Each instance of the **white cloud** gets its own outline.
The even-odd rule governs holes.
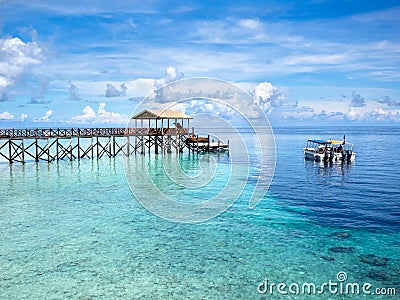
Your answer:
[[[38,121],[44,122],[48,122],[50,119],[53,113],[53,111],[51,110],[47,110],[49,111],[46,111],[45,115],[39,118]]]
[[[255,88],[253,84],[251,95],[243,90],[234,85],[227,82],[206,78],[193,79],[183,80],[169,85],[156,91],[145,99],[146,104],[158,109],[161,107],[184,100],[185,104],[182,108],[187,114],[192,115],[203,113],[210,113],[225,117],[229,119],[236,118],[235,111],[239,112],[251,119],[263,118],[265,113],[269,109],[271,102],[276,103],[283,100],[284,96],[271,83],[265,82],[261,83]]]
[[[256,85],[251,93],[254,99],[254,103],[258,105],[262,108],[264,112],[269,113],[271,112],[271,109],[279,107],[297,107],[299,102],[295,101],[289,102],[287,98],[288,94],[288,91],[284,89],[279,89],[268,82],[263,82]]]
[[[0,88],[6,88],[9,84],[8,80],[4,77],[0,76]]]
[[[97,112],[97,114],[90,106],[86,106],[83,110],[83,113],[84,114],[72,117],[68,122],[69,123],[77,124],[84,123],[88,123],[109,124],[111,123],[116,124],[122,124],[127,122],[128,118],[124,115],[114,112],[110,112],[105,109],[106,103],[100,103]]]
[[[141,78],[137,78],[137,79],[130,81],[125,84],[127,88],[127,96],[131,97],[146,96],[153,92],[153,88],[155,83],[155,79]]]
[[[7,111],[2,112],[4,113],[0,113],[0,120],[12,120],[14,119],[14,115],[13,115]]]
[[[271,97],[273,96],[277,89],[271,83],[267,82],[262,82],[255,86],[254,89],[253,93],[254,97],[254,102],[260,106],[264,111],[268,110],[271,104]]]
[[[384,120],[386,116],[386,112],[381,108],[378,108],[374,110],[371,115],[375,117],[377,121],[378,120]]]
[[[268,83],[262,83],[255,86],[252,94],[255,99],[262,99],[266,104],[262,105],[269,108],[266,112],[271,121],[275,124],[282,122],[289,122],[295,124],[311,124],[317,121],[321,124],[340,124],[363,123],[370,124],[386,122],[400,122],[400,111],[399,107],[394,99],[389,97],[380,98],[383,100],[367,101],[370,99],[377,99],[376,95],[388,92],[384,89],[369,89],[362,90],[368,95],[364,97],[350,89],[339,91],[336,96],[332,96],[324,99],[317,98],[313,99],[308,99],[310,96],[304,97],[308,100],[301,100],[294,101],[290,99],[289,94],[285,94],[285,91]]]
[[[8,95],[15,87],[17,82],[22,79],[27,75],[28,75],[33,67],[41,64],[44,59],[44,57],[41,49],[36,42],[29,42],[25,43],[18,38],[8,38],[6,39],[0,39],[0,101],[8,100]]]
[[[93,109],[89,106],[86,106],[83,110],[83,114],[81,115],[75,116],[71,118],[71,123],[87,123],[91,122],[96,119],[96,114]]]
[[[388,122],[392,121],[396,122],[400,122],[400,110],[385,110],[381,108],[377,108],[370,114],[373,119],[377,121],[381,121]]]
[[[118,113],[110,112],[106,111],[105,108],[106,104],[104,103],[100,103],[98,110],[97,117],[97,122],[102,123],[123,123],[127,121],[127,118],[124,116]]]
[[[28,118],[28,114],[22,113],[20,117],[21,122],[23,122]]]
[[[165,75],[163,78],[157,79],[155,80],[154,85],[154,89],[156,90],[170,83],[180,79],[184,76],[183,73],[178,72],[177,68],[171,66],[166,69]]]

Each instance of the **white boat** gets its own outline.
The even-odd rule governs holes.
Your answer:
[[[217,152],[224,152],[228,150],[229,150],[229,144],[224,144],[220,142],[211,142],[209,145],[209,147],[210,151]]]
[[[332,159],[334,161],[343,161],[351,162],[355,160],[356,154],[353,150],[353,144],[348,142],[344,140],[340,141],[341,140],[330,140],[333,150],[333,155],[334,155]]]
[[[333,140],[309,139],[306,146],[303,150],[305,158],[317,161],[334,162],[332,161],[350,162],[355,160],[356,153],[353,150],[353,144],[346,142],[344,138],[342,141],[338,140]]]

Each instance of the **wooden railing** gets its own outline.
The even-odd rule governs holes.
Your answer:
[[[51,128],[49,129],[0,129],[0,139],[17,139],[24,138],[28,139],[43,138],[57,138],[80,137],[100,137],[123,136],[127,136],[136,135],[140,136],[145,135],[187,135],[190,131],[186,128],[164,128],[160,129],[150,128],[73,128],[69,129]]]

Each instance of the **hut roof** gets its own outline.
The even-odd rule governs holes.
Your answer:
[[[132,119],[193,119],[192,117],[181,112],[176,110],[145,110],[141,112],[132,117]]]

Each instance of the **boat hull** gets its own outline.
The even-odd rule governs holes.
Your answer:
[[[344,160],[347,161],[355,161],[356,154],[357,153],[353,152],[350,154],[345,155]],[[333,159],[333,161],[343,161],[343,157],[342,153],[335,153]],[[350,159],[348,158],[350,155]]]
[[[306,159],[309,159],[317,161],[323,161],[329,159],[329,153],[319,153],[321,152],[317,150],[319,149],[309,148],[304,148],[304,155]]]
[[[335,162],[348,161],[352,162],[355,161],[356,152],[352,152],[351,154],[345,154],[344,157],[342,153],[334,153],[330,151],[329,152],[319,153],[319,151],[315,149],[309,148],[304,148],[304,157],[307,159],[317,161],[319,162],[324,161],[331,161]]]

